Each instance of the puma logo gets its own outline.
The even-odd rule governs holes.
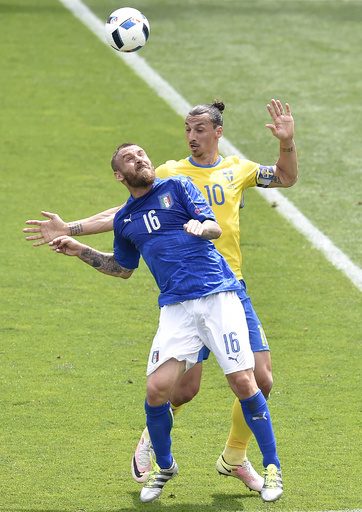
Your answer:
[[[260,420],[267,420],[266,413],[265,411],[263,414],[259,414],[255,416],[251,417],[252,422],[253,421]]]

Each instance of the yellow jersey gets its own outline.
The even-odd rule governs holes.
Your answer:
[[[170,160],[156,168],[156,175],[161,178],[178,175],[183,175],[196,185],[210,205],[222,230],[222,234],[219,239],[213,241],[216,247],[225,258],[238,279],[242,279],[241,267],[242,259],[240,244],[239,210],[243,203],[243,191],[251,187],[268,185],[261,179],[259,182],[260,164],[242,159],[237,156],[231,156],[224,158],[220,156],[215,164],[208,166],[198,166],[191,157],[178,161]]]

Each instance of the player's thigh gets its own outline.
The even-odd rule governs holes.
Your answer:
[[[266,336],[258,315],[255,311],[249,296],[246,294],[246,283],[242,280],[240,283],[240,290],[238,291],[238,295],[244,310],[248,327],[250,344],[252,350],[254,354],[255,362],[255,368],[254,373],[258,385],[265,397],[269,396],[273,383],[271,361],[270,350]]]
[[[229,291],[203,297],[203,310],[199,327],[200,331],[200,335],[204,343],[213,353],[225,374],[239,371],[254,368],[254,358],[250,347],[248,329],[243,308],[237,294],[233,291]]]
[[[255,363],[255,367],[254,372],[256,381],[264,396],[267,398],[269,395],[273,385],[272,369],[272,365],[271,360],[270,351],[261,351],[257,352],[254,352]]]
[[[194,366],[186,372],[179,378],[174,387],[171,394],[171,403],[175,406],[179,406],[192,400],[197,394],[200,388],[201,377],[202,373],[202,362],[199,362]]]
[[[241,297],[238,292],[238,295],[244,310],[248,328],[249,334],[250,345],[253,352],[268,351],[270,350],[266,336],[262,325],[257,314],[256,313],[250,299],[247,295]]]
[[[171,358],[162,364],[153,372],[148,376],[147,383],[147,403],[151,406],[161,405],[168,401],[171,392],[177,381],[185,370],[186,362],[184,361],[179,361],[173,358]]]
[[[197,363],[200,351],[203,347],[194,319],[193,311],[194,301],[186,301],[182,303],[173,304],[162,307],[160,313],[159,327],[153,341],[149,356],[147,371],[148,376],[168,360],[174,358],[180,361],[186,361],[186,369],[190,368]]]

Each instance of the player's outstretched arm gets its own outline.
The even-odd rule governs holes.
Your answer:
[[[70,235],[74,236],[87,235],[111,231],[113,228],[113,220],[116,213],[123,206],[119,206],[102,212],[90,217],[83,219],[67,223],[62,220],[57,214],[43,211],[41,213],[43,216],[48,218],[48,220],[27,220],[26,225],[38,226],[36,227],[26,228],[22,229],[24,233],[34,233],[33,235],[25,237],[27,241],[31,241],[38,240],[32,245],[39,246],[48,243],[58,237],[65,235]]]
[[[132,274],[134,269],[127,269],[119,265],[115,258],[113,253],[106,253],[100,252],[68,236],[61,236],[48,243],[55,252],[69,256],[76,256],[82,261],[86,263],[102,273],[116,277],[120,277],[127,280]]]
[[[269,187],[289,187],[295,184],[298,178],[297,154],[294,139],[294,120],[291,114],[291,109],[288,103],[285,104],[285,110],[280,100],[273,100],[266,106],[273,121],[274,122],[266,125],[272,132],[275,137],[279,139],[280,143],[280,156],[274,168],[274,178]]]
[[[183,226],[186,233],[191,234],[195,236],[201,237],[207,240],[210,240],[219,238],[222,232],[222,231],[218,223],[210,219],[208,219],[203,222],[202,223],[195,219],[192,219]]]

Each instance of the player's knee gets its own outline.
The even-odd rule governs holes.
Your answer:
[[[169,391],[166,386],[164,386],[162,382],[157,381],[153,380],[147,384],[147,403],[151,406],[157,406],[167,402],[169,398]]]
[[[248,371],[241,371],[233,373],[226,375],[228,381],[231,388],[235,394],[239,399],[243,399],[248,398],[257,392],[257,386],[252,370]]]
[[[273,381],[271,364],[270,353],[269,351],[263,351],[254,353],[255,361],[255,366],[254,373],[255,377],[258,387],[262,392],[265,398],[268,397],[273,386]]]
[[[267,372],[263,374],[256,377],[257,384],[259,388],[262,392],[266,399],[269,395],[273,386],[273,378],[271,372]]]

